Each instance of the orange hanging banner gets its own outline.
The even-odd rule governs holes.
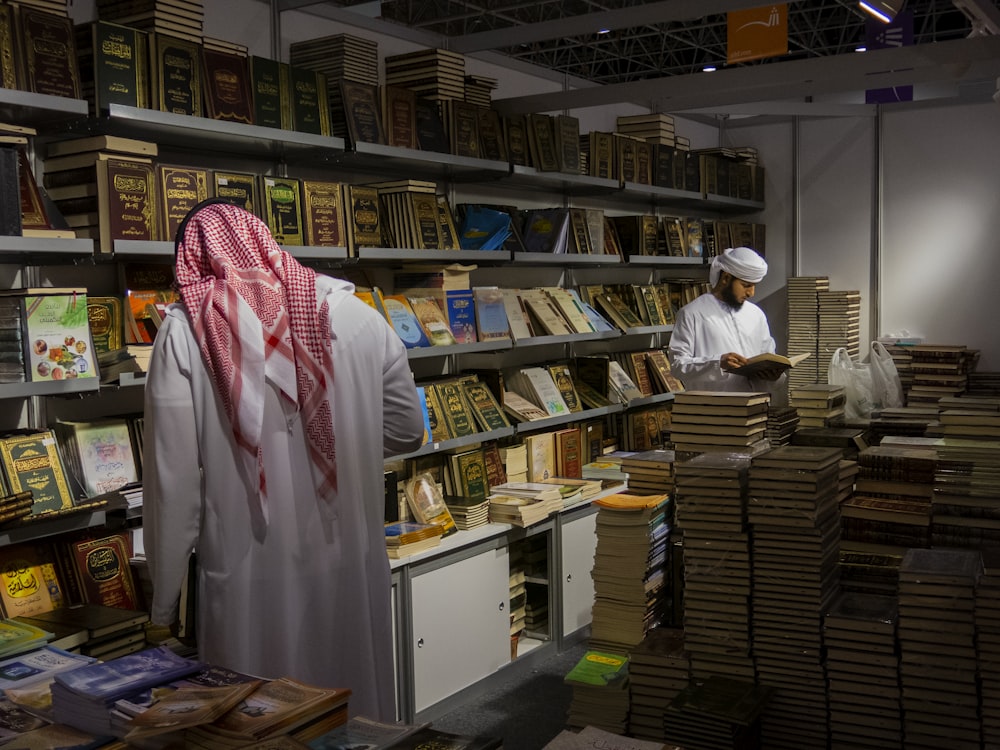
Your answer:
[[[766,6],[727,13],[727,63],[731,64],[788,54],[788,29],[787,4],[774,4]]]

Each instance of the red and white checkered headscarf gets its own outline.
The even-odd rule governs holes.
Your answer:
[[[261,440],[266,375],[280,390],[282,395],[297,406],[305,427],[318,497],[330,501],[336,493],[337,479],[332,409],[326,394],[327,378],[333,377],[328,304],[317,307],[315,271],[303,266],[278,246],[264,222],[242,208],[221,202],[196,205],[181,226],[177,239],[176,278],[182,300],[190,315],[203,357],[228,415],[249,478],[257,474],[263,518],[268,519],[267,487],[261,452]]]

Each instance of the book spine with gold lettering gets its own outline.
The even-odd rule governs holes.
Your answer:
[[[153,91],[152,102],[155,109],[166,112],[199,117],[204,115],[202,88],[201,46],[196,43],[152,31],[150,38],[150,50]]]
[[[262,208],[260,198],[260,187],[257,174],[251,173],[214,171],[213,175],[215,196],[229,201],[258,216],[262,215]]]
[[[420,241],[419,249],[439,249],[441,245],[439,211],[436,195],[426,193],[410,192],[408,196]]]
[[[509,421],[487,385],[477,381],[463,384],[463,389],[475,416],[483,431],[490,431],[500,429],[509,426]]]
[[[310,69],[290,64],[288,70],[290,85],[289,91],[291,100],[292,130],[320,135],[329,135],[328,109],[325,105],[326,79],[324,75]],[[326,118],[322,115],[326,111]]]
[[[261,192],[264,214],[263,218],[277,243],[284,246],[300,246],[304,244],[303,214],[301,200],[301,180],[294,178],[271,176],[263,176]]]
[[[435,384],[428,384],[424,386],[431,433],[431,442],[442,442],[447,440],[451,437],[447,423],[444,414],[444,410]]]
[[[381,244],[382,236],[380,225],[380,217],[378,192],[376,188],[362,185],[347,185],[346,189],[348,198],[345,202],[347,218],[349,249],[353,255],[358,247],[377,247]]]
[[[0,6],[0,87],[7,89],[17,89],[19,85],[19,66],[14,41],[17,36],[13,7],[5,4]]]
[[[479,119],[476,105],[449,99],[447,103],[448,121],[452,153],[459,156],[477,158],[481,157],[479,134]]]
[[[580,174],[580,143],[579,122],[578,118],[566,115],[558,115],[555,119],[555,131],[556,149],[559,171],[574,174]]]
[[[553,118],[544,114],[533,113],[528,115],[528,121],[533,141],[537,147],[537,159],[533,165],[540,171],[559,171],[559,160],[556,149]]]
[[[202,168],[164,164],[157,164],[156,169],[158,191],[161,237],[168,241],[174,240],[179,225],[194,206],[212,196],[210,192],[212,182],[209,170]]]
[[[278,61],[257,56],[250,56],[250,70],[252,97],[254,108],[254,121],[256,125],[278,129],[283,128],[282,85]]]
[[[636,141],[632,137],[615,134],[614,139],[616,143],[617,160],[619,165],[619,177],[622,182],[636,182]]]
[[[250,82],[249,62],[245,56],[211,49],[202,49],[202,59],[204,72],[206,115],[212,119],[254,124],[254,116]]]
[[[382,144],[386,142],[381,115],[381,107],[376,87],[371,85],[357,83],[341,79],[340,88],[348,134],[352,144],[360,142]]]
[[[103,21],[95,21],[88,26],[78,26],[77,39],[82,79],[92,106],[92,114],[106,113],[112,103],[139,108],[148,108],[150,104],[150,89],[148,35],[145,31]]]
[[[508,154],[505,142],[499,113],[488,107],[477,107],[478,123],[482,158],[495,161],[508,162]]]
[[[575,252],[579,254],[588,254],[592,253],[592,249],[588,224],[587,219],[586,210],[581,208],[569,208],[570,226],[572,232],[573,242],[572,246]]]
[[[503,120],[505,143],[511,162],[515,165],[525,166],[529,165],[530,161],[526,120],[524,115],[508,115]]]
[[[117,296],[87,296],[87,310],[88,320],[95,352],[98,354],[121,348],[123,344],[122,340],[124,331],[123,305],[122,298]]]
[[[462,386],[457,379],[440,382],[435,385],[450,434],[454,437],[462,437],[476,433],[476,429],[473,417],[466,400]]]
[[[613,180],[616,175],[614,168],[614,143],[612,134],[606,132],[592,131],[589,135],[591,142],[589,168],[590,175]]]
[[[10,147],[11,152],[16,149],[17,154],[16,159],[19,184],[20,198],[21,229],[29,228],[34,229],[47,229],[51,228],[33,172],[27,153],[23,147]],[[9,149],[5,147],[5,152]]]
[[[636,170],[636,182],[639,184],[648,185],[652,184],[652,153],[651,144],[645,141],[635,141],[635,148]]]
[[[306,240],[308,245],[315,246],[346,247],[345,222],[343,207],[343,187],[342,183],[305,180],[302,185],[303,207],[306,229]]]
[[[52,429],[0,438],[0,457],[11,491],[15,493],[29,490],[33,493],[32,516],[72,508],[74,500]]]
[[[489,488],[487,480],[487,472],[483,450],[480,446],[456,455],[458,488],[462,496],[485,501],[489,492]]]
[[[438,211],[440,242],[439,248],[448,250],[460,248],[457,230],[451,208],[445,195],[435,195]]]
[[[152,164],[137,161],[111,158],[96,161],[98,194],[100,251],[104,253],[113,252],[115,239],[142,241],[159,240],[158,223],[156,219],[156,188]]]
[[[14,10],[17,31],[17,48],[20,53],[24,79],[23,83],[26,90],[36,93],[77,99],[81,98],[81,88],[73,22],[69,17],[47,12],[24,5],[15,5]]]

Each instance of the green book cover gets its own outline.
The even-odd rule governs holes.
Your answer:
[[[628,672],[628,658],[623,655],[593,650],[588,650],[564,678],[565,683],[608,687],[621,685],[627,680]]]
[[[251,56],[250,61],[252,88],[252,96],[254,108],[254,121],[256,125],[280,129],[285,127],[286,117],[283,108],[282,82],[279,62],[274,60],[257,56]]]
[[[92,63],[95,105],[98,113],[107,112],[112,104],[143,108],[149,107],[148,45],[147,33],[141,30],[97,20],[91,27],[91,50],[85,58]]]

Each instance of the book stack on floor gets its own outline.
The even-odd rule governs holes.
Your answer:
[[[912,383],[906,394],[906,405],[934,405],[943,397],[954,397],[962,395],[966,390],[968,374],[977,355],[978,351],[969,349],[964,345],[939,345],[920,343],[909,348],[911,355]]]
[[[818,294],[829,289],[829,277],[802,276],[789,278],[786,282],[788,311],[788,351],[803,352],[814,352],[815,356],[809,358],[796,367],[791,369],[788,374],[789,389],[826,381],[826,368],[832,353],[823,357],[818,347],[819,331],[819,309]]]
[[[622,460],[622,469],[628,476],[627,486],[629,492],[640,493],[646,492],[655,493],[671,493],[674,488],[674,467],[675,453],[671,450],[655,449],[625,456]]]
[[[1000,673],[995,667],[1000,661],[1000,584],[1000,549],[992,546],[982,549],[983,569],[975,593],[975,626],[977,637],[977,661],[979,668],[981,722],[984,747],[1000,746]]]
[[[669,494],[644,495],[617,493],[593,501],[598,509],[596,521],[597,542],[592,573],[595,593],[592,614],[590,646],[594,648],[625,654],[642,641],[648,631],[664,622],[670,600],[669,556],[670,514],[671,503]]]
[[[688,457],[692,454],[705,452],[742,453],[753,455],[769,449],[766,433],[770,395],[766,393],[738,392],[687,391],[675,394],[671,427],[671,438],[678,457]]]
[[[831,750],[901,750],[902,730],[901,695],[898,676],[899,659],[896,647],[897,601],[895,596],[842,592],[825,616],[823,627],[830,715]]]
[[[771,689],[750,682],[715,674],[703,683],[690,685],[671,701],[665,713],[665,731],[668,743],[675,743],[688,750],[720,750],[725,748],[738,749],[772,746],[759,743],[761,718],[771,696]]]
[[[943,741],[950,750],[975,750],[981,746],[974,623],[975,589],[984,567],[979,550],[912,549],[907,551],[900,568],[898,638],[900,653],[900,682],[902,690],[904,740],[906,749],[939,748]]]
[[[828,363],[836,350],[840,348],[846,349],[854,361],[858,361],[860,349],[860,316],[861,296],[859,291],[827,290],[817,291],[818,337],[818,356],[821,362]],[[823,381],[821,376],[816,382]]]
[[[789,444],[799,425],[799,418],[797,409],[792,406],[779,406],[769,405],[766,427],[766,437],[771,448]]]
[[[578,732],[564,730],[546,744],[542,750],[591,750],[595,748],[620,748],[624,750],[684,750],[676,746],[664,746],[662,742],[645,740],[606,731],[593,726],[587,726]]]
[[[683,535],[684,584],[683,622],[686,647],[690,655],[692,677],[701,678],[716,674],[753,679],[754,669],[750,648],[750,542],[747,521],[747,473],[750,459],[742,454],[705,453],[676,464],[676,523]]]
[[[636,738],[664,743],[665,739],[664,728],[664,707],[688,685],[690,677],[690,660],[684,646],[684,634],[681,629],[658,627],[649,631],[643,641],[629,653],[630,706],[629,717],[629,735]]]
[[[748,513],[752,537],[753,567],[752,576],[753,650],[759,684],[776,688],[762,719],[762,747],[775,748],[827,747],[829,731],[827,698],[822,651],[822,617],[839,591],[838,544],[840,533],[840,517],[837,499],[840,453],[839,449],[786,446],[752,459],[749,474],[750,503]]]
[[[860,451],[868,447],[869,443],[864,428],[847,426],[841,427],[831,426],[827,427],[803,428],[796,431],[792,437],[791,444],[803,446],[822,447],[836,447],[841,449],[843,458],[850,460],[856,460]]]
[[[1000,440],[945,438],[935,442],[935,449],[939,458],[932,501],[931,545],[936,546],[975,548],[995,546],[1000,536]]]
[[[981,371],[974,369],[967,375],[967,381],[966,396],[971,397],[982,397],[995,400],[1000,398],[1000,372],[995,372]]]
[[[567,719],[567,726],[571,729],[580,729],[590,725],[611,733],[624,734],[627,728],[629,701],[629,690],[628,659],[625,653],[588,649],[577,663],[564,678],[564,682],[572,687],[572,696]]]
[[[841,504],[842,528],[841,551],[846,552],[892,556],[884,558],[889,565],[884,571],[870,570],[868,579],[855,579],[848,581],[854,590],[866,590],[872,593],[890,593],[894,589],[896,570],[892,567],[908,547],[929,547],[931,542],[932,503],[937,462],[937,452],[922,448],[881,445],[868,447],[858,453],[858,471],[853,495]]]
[[[844,414],[844,406],[846,402],[846,388],[842,385],[818,383],[808,385],[800,386],[789,390],[789,405],[796,409],[799,419],[799,426],[803,428],[829,426],[842,419]]]
[[[1000,440],[1000,410],[981,405],[980,408],[967,408],[949,409],[941,411],[939,417],[943,430],[943,436],[947,438],[989,440],[996,441]]]
[[[123,609],[96,604],[81,604],[56,608],[48,612],[37,613],[29,617],[19,617],[18,620],[52,632],[55,636],[51,645],[104,660],[108,660],[144,649],[146,645],[144,625],[149,621],[149,614],[144,610]]]

